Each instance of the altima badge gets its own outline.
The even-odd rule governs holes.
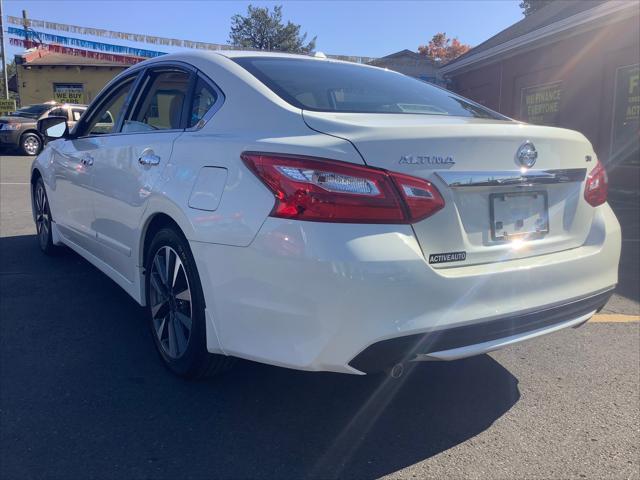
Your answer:
[[[439,168],[448,169],[455,165],[455,162],[452,156],[421,155],[402,155],[399,161],[399,164],[414,165],[419,165],[434,169]]]

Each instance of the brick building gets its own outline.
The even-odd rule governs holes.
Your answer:
[[[106,84],[129,65],[108,61],[52,52],[41,49],[32,49],[15,56],[16,73],[13,85],[18,94],[22,106],[54,100],[63,103],[90,103]]]
[[[442,67],[440,71],[451,89],[513,118],[529,122],[564,127],[581,131],[592,142],[599,158],[607,164],[613,187],[638,191],[640,180],[639,125],[640,95],[639,69],[640,57],[640,2],[630,1],[554,1]]]

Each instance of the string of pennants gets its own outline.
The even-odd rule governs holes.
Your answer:
[[[9,35],[15,35],[31,41],[38,40],[42,42],[59,44],[60,45],[67,45],[73,47],[96,50],[100,51],[131,56],[151,58],[160,56],[167,53],[119,45],[110,44],[77,38],[58,35],[32,30],[27,30],[14,27],[8,27],[8,31]]]
[[[42,44],[29,40],[21,38],[9,38],[10,45],[22,47],[26,49],[35,48],[40,48],[52,52],[100,60],[129,65],[137,64],[146,58],[121,55],[75,48],[60,45],[46,44]]]
[[[93,28],[34,19],[26,19],[27,27],[67,32],[68,33],[98,37],[109,38],[134,42],[194,49],[217,50],[226,49],[224,50],[234,49],[229,45],[219,44],[153,36],[149,35],[112,31],[104,29]],[[24,26],[24,19],[12,16],[7,16],[7,20],[9,24]]]
[[[24,19],[12,16],[7,16],[8,24],[18,25],[23,28],[8,27],[8,33],[20,37],[19,39],[10,39],[13,45],[21,46],[27,43],[42,48],[46,48],[53,51],[62,52],[93,58],[110,60],[116,57],[123,57],[116,61],[131,64],[139,62],[141,57],[148,58],[164,55],[164,52],[155,51],[106,43],[31,30],[35,28],[59,31],[67,33],[122,40],[134,42],[204,50],[230,50],[238,48],[231,45],[202,42],[115,31],[90,27],[86,27],[34,19]],[[368,63],[376,58],[370,57],[339,55],[326,55],[331,58],[359,63]],[[43,42],[49,42],[56,45],[48,45]]]

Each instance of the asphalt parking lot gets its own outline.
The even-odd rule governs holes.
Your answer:
[[[639,313],[640,215],[638,198],[625,196],[611,200],[623,227],[623,255],[618,292],[599,317],[585,325],[492,354],[456,362],[420,364],[399,380],[292,371],[243,361],[222,377],[199,383],[184,382],[167,373],[157,357],[140,307],[98,270],[69,250],[56,257],[46,257],[38,251],[29,205],[28,172],[31,158],[0,156],[0,479],[48,478],[72,479],[191,478],[486,478],[640,478],[640,346]]]

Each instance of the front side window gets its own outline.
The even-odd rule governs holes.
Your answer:
[[[116,122],[124,107],[126,100],[134,82],[134,78],[130,78],[116,88],[98,110],[91,112],[89,122],[85,130],[85,135],[99,135],[115,133]]]
[[[131,116],[125,122],[122,132],[137,132],[157,130],[167,130],[180,129],[183,123],[183,110],[190,82],[190,73],[178,70],[152,72],[148,78],[145,86]]]
[[[194,93],[188,126],[189,127],[193,127],[198,123],[217,101],[218,95],[206,82],[201,79],[198,79]]]
[[[233,59],[283,99],[292,105],[302,109],[327,112],[420,114],[487,118],[505,120],[505,117],[466,100],[453,93],[418,80],[392,71],[342,62],[310,59],[254,57],[241,57]]]

